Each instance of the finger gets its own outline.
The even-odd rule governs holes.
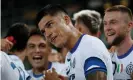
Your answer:
[[[58,74],[55,69],[56,68],[52,68],[52,75],[56,77],[57,78],[58,78]]]
[[[5,46],[6,51],[9,51],[10,50],[12,46],[11,45],[7,43]]]
[[[65,80],[65,77],[61,75],[57,76],[62,80]]]
[[[43,71],[44,76],[46,72],[47,71]]]
[[[5,46],[6,51],[8,51],[12,48],[13,44],[13,43],[6,39],[5,38],[5,43],[4,48]]]
[[[49,70],[45,71],[45,76],[51,76],[51,72],[52,71]]]
[[[56,72],[54,67],[53,69],[52,67],[52,72]]]
[[[13,43],[7,39],[6,38],[6,41],[12,48],[13,44]]]

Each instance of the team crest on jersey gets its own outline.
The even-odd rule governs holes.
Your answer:
[[[128,65],[127,64],[126,70],[126,72],[129,76],[133,71],[133,66],[132,62]]]

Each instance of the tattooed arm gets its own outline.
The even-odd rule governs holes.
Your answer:
[[[86,76],[86,80],[107,80],[107,77],[105,72],[99,71],[95,71],[97,72],[90,73]]]

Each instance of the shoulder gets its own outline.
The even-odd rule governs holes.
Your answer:
[[[33,73],[32,68],[31,70],[27,70],[27,73],[32,76]]]
[[[87,74],[92,73],[97,71],[101,71],[107,73],[107,68],[104,62],[105,61],[103,61],[99,58],[95,57],[91,57],[87,59],[84,64],[84,69],[85,75],[89,75]]]
[[[92,48],[94,49],[95,47],[95,49],[100,48],[104,48],[102,47],[106,48],[106,47],[102,41],[98,38],[93,36],[88,35],[84,35],[81,41],[81,46],[86,46],[86,48],[89,48],[87,49]]]

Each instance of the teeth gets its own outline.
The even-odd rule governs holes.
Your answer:
[[[35,60],[42,59],[42,56],[33,56],[34,61]]]
[[[110,32],[106,34],[109,36],[115,35],[115,32]]]
[[[42,56],[33,56],[36,58],[40,58]]]
[[[111,36],[113,34],[108,34],[106,35]]]

